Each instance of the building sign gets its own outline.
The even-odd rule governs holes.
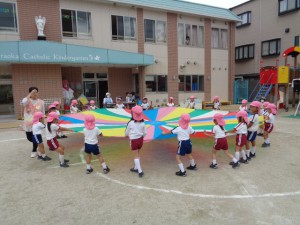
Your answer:
[[[154,63],[153,56],[135,53],[90,47],[73,45],[46,41],[13,41],[11,42],[0,42],[0,62],[17,63],[52,63],[93,64],[118,64],[141,65],[150,65]]]

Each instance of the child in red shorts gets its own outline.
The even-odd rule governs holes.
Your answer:
[[[139,153],[143,145],[143,139],[146,135],[146,127],[143,118],[143,110],[141,106],[136,106],[131,109],[132,117],[132,118],[128,123],[125,132],[125,136],[128,136],[130,140],[130,146],[132,151],[134,155],[134,168],[131,168],[130,171],[138,173],[139,177],[143,177],[144,173],[141,168],[140,161],[140,155]]]
[[[223,150],[226,155],[231,159],[232,159],[232,168],[235,168],[239,166],[239,164],[238,160],[231,155],[228,150],[228,144],[224,128],[226,124],[223,115],[220,113],[218,113],[213,116],[213,121],[215,125],[212,129],[212,132],[214,135],[207,134],[204,130],[204,134],[210,137],[214,137],[215,139],[215,143],[212,150],[212,163],[210,164],[210,168],[215,169],[219,168],[218,167],[216,159],[216,155],[219,150]]]
[[[50,112],[48,115],[47,120],[46,135],[47,143],[50,149],[59,153],[59,157],[60,167],[64,167],[65,168],[70,166],[67,163],[70,161],[65,159],[64,158],[64,148],[62,145],[61,146],[57,140],[57,132],[62,131],[69,131],[73,132],[74,131],[66,128],[64,128],[60,127],[57,123],[58,123],[59,116],[58,115],[56,112]]]
[[[274,127],[275,117],[275,116],[277,113],[277,109],[275,104],[268,104],[268,106],[266,108],[268,112],[264,117],[264,144],[263,142],[262,147],[270,147],[270,140],[269,135],[272,131]]]
[[[239,111],[236,115],[236,116],[238,120],[238,124],[235,128],[231,130],[226,132],[226,133],[230,133],[232,132],[236,133],[236,139],[235,156],[236,160],[239,160],[239,162],[248,164],[248,162],[245,151],[244,152],[243,148],[246,144],[247,140],[247,129],[248,119],[248,115],[246,111]],[[241,160],[240,158],[240,151],[242,155],[242,156]]]

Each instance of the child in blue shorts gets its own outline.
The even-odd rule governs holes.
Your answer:
[[[185,177],[186,176],[186,172],[184,168],[183,164],[181,160],[181,156],[183,156],[187,155],[187,156],[190,161],[190,166],[187,167],[188,170],[197,170],[196,165],[193,157],[191,153],[192,153],[192,144],[190,138],[190,134],[195,134],[195,131],[189,125],[190,119],[190,115],[188,114],[182,114],[182,115],[179,121],[179,127],[174,128],[170,133],[177,134],[178,144],[178,148],[176,158],[177,163],[180,170],[174,174],[178,175],[176,176],[181,176]]]
[[[44,161],[48,161],[52,159],[46,155],[42,138],[42,132],[45,127],[44,120],[45,115],[41,112],[36,112],[34,113],[32,131],[33,135],[32,138],[32,142],[38,146],[38,159]]]
[[[105,174],[109,172],[110,170],[107,166],[99,150],[98,142],[98,138],[99,136],[103,136],[101,131],[95,126],[95,117],[92,115],[86,115],[84,124],[85,126],[83,133],[85,137],[85,153],[87,154],[86,163],[86,173],[89,174],[94,171],[91,167],[91,154],[93,154],[98,157],[99,160],[102,165],[103,170]]]

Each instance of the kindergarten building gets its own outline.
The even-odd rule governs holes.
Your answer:
[[[233,87],[235,75],[235,34],[236,22],[241,21],[231,10],[176,0],[75,0],[53,0],[49,1],[27,0],[0,0],[0,114],[14,114],[18,117],[21,112],[20,100],[27,95],[29,86],[38,86],[41,99],[53,98],[63,99],[62,80],[68,80],[71,88],[75,91],[75,97],[84,94],[89,100],[94,99],[100,107],[106,92],[110,92],[114,100],[118,96],[126,97],[124,93],[134,91],[141,98],[145,96],[152,101],[154,106],[163,105],[170,96],[174,97],[175,103],[184,102],[191,94],[203,101],[211,101],[213,96],[218,95],[222,101],[233,101]],[[44,30],[45,37],[39,39],[35,18],[40,16],[46,18]]]

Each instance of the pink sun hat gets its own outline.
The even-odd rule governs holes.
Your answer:
[[[271,109],[272,114],[276,115],[277,113],[277,108],[275,104],[270,104],[272,103],[268,104],[269,105],[265,108],[267,109]]]
[[[218,96],[214,96],[214,100],[219,100],[219,97]]]
[[[257,108],[260,108],[262,104],[260,104],[262,103],[258,101],[254,101],[249,105]]]
[[[190,96],[190,99],[195,99],[195,96],[191,95],[193,96]]]
[[[138,106],[134,106],[131,110],[132,114],[134,120],[139,121],[143,120],[143,110],[141,106],[137,105]]]
[[[41,118],[44,118],[46,116],[41,112],[35,112],[33,118],[33,124],[37,124]]]
[[[173,97],[169,97],[169,99],[173,100],[174,98]]]
[[[217,121],[218,125],[223,126],[227,125],[226,124],[225,119],[224,121],[224,116],[220,113],[218,113],[214,115],[213,118],[213,119]]]
[[[75,99],[73,99],[71,103],[71,106],[79,104],[77,103],[79,102]]]
[[[61,104],[59,103],[61,102],[55,101],[51,104],[54,105],[55,107]]]
[[[48,110],[50,110],[52,108],[56,108],[56,105],[52,104],[48,106]]]
[[[86,129],[91,130],[95,128],[95,119],[94,115],[90,114],[89,114],[85,116],[84,124]]]
[[[48,114],[47,118],[47,122],[53,122],[54,119],[58,119],[57,120],[59,119],[59,115],[55,112],[52,112]]]
[[[263,103],[263,107],[267,108],[266,107],[269,105],[267,104],[271,104],[270,103],[266,101]]]
[[[242,117],[247,124],[248,122],[248,113],[247,112],[243,110],[244,111],[239,111],[236,115],[237,118]]]
[[[247,104],[247,100],[245,99],[243,99],[242,102],[242,104]]]
[[[96,101],[92,100],[91,99],[90,104],[95,104],[95,102]]]
[[[187,129],[189,125],[190,119],[190,115],[188,114],[182,114],[179,121],[179,126],[183,129]]]

